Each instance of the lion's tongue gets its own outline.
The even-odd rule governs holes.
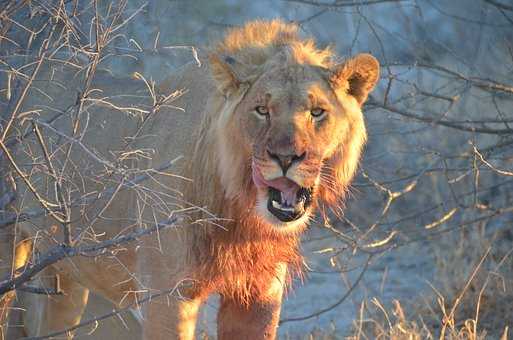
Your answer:
[[[296,202],[297,193],[300,188],[296,183],[292,181],[285,177],[281,177],[271,181],[266,181],[268,186],[272,187],[278,190],[282,193],[282,203],[286,203],[286,205],[290,206],[294,206]]]
[[[287,205],[291,206],[295,205],[296,201],[297,193],[300,188],[295,182],[285,177],[281,177],[270,181],[264,179],[262,175],[258,170],[253,167],[252,172],[253,179],[256,185],[261,187],[265,186],[274,188],[278,190],[282,193],[282,199]]]

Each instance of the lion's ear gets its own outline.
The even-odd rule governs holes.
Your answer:
[[[370,54],[360,54],[340,64],[335,66],[330,75],[330,81],[333,87],[337,89],[341,88],[345,88],[348,94],[349,94],[355,98],[361,106],[367,99],[368,95],[373,89],[379,80],[380,66],[378,60]]]
[[[229,56],[223,56],[216,53],[211,53],[209,56],[210,67],[212,76],[218,88],[223,94],[227,94],[238,89],[242,83],[248,81],[248,75],[250,72],[249,67],[240,62],[233,57]]]

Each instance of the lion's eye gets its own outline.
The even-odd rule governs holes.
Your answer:
[[[315,108],[310,111],[311,115],[315,118],[319,118],[323,116],[324,115],[326,111],[324,109],[320,108]]]
[[[256,112],[260,115],[265,116],[269,114],[269,111],[267,107],[265,106],[257,106],[255,109]]]

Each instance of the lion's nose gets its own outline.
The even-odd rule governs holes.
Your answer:
[[[283,155],[274,153],[268,150],[267,151],[269,157],[278,163],[282,170],[284,175],[285,175],[287,171],[295,162],[299,162],[303,160],[305,158],[306,152],[304,152],[300,155],[295,154],[289,155]]]

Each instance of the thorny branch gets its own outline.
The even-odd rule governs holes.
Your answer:
[[[146,235],[174,226],[177,221],[176,213],[167,208],[165,214],[170,217],[167,221],[141,224],[139,229],[91,244],[84,241],[83,234],[87,226],[73,225],[71,210],[100,204],[104,204],[90,223],[100,218],[117,194],[125,190],[140,192],[140,197],[146,201],[157,200],[160,194],[154,189],[146,188],[146,181],[155,179],[155,175],[171,175],[165,173],[179,158],[167,162],[158,167],[146,169],[131,168],[119,165],[124,162],[123,155],[113,161],[99,155],[84,142],[91,107],[105,105],[120,112],[155,115],[161,107],[171,107],[170,103],[181,95],[183,91],[161,94],[154,88],[154,82],[139,76],[145,83],[153,105],[140,104],[123,107],[107,95],[95,99],[95,94],[104,89],[92,88],[100,66],[114,50],[112,46],[116,39],[125,36],[121,30],[147,5],[141,6],[132,13],[128,13],[126,0],[103,7],[95,0],[83,4],[49,0],[40,2],[35,6],[26,1],[10,1],[0,7],[0,76],[6,75],[7,82],[0,78],[1,109],[0,114],[0,180],[5,181],[17,177],[28,189],[42,208],[17,211],[12,207],[16,199],[23,200],[10,191],[0,191],[0,237],[3,247],[9,242],[17,243],[18,239],[5,236],[17,231],[19,223],[48,215],[61,225],[64,243],[57,242],[45,253],[33,257],[23,266],[7,270],[4,257],[6,248],[1,249],[2,272],[0,276],[0,298],[15,289],[33,293],[60,293],[29,284],[35,275],[54,263],[75,256],[99,256],[110,254],[112,250]],[[55,71],[58,67],[68,68],[79,80],[83,74],[82,86],[77,91],[76,101],[66,107],[51,107],[53,99],[40,84],[44,81],[66,90],[67,84],[59,83],[59,79],[52,79]],[[82,180],[86,177],[72,160],[72,154],[78,149],[108,172],[89,175],[88,180],[105,181],[101,190],[76,196],[77,188],[70,185],[69,173],[77,173]],[[54,184],[54,195],[43,189],[33,174],[38,165],[46,169],[47,181]],[[40,154],[41,158],[33,156],[31,165],[17,158],[27,142],[32,139],[39,151],[27,147],[27,155]],[[0,300],[0,339],[4,336],[4,322],[9,308],[7,300]],[[59,120],[69,118],[72,124],[71,133],[62,131],[58,126]],[[131,141],[138,137],[139,131],[134,135],[122,136]],[[42,96],[41,105],[33,103],[36,96]],[[125,153],[138,153],[127,145]],[[87,36],[87,27],[80,22],[91,23]],[[9,167],[13,175],[3,176]],[[63,153],[64,157],[56,157],[56,153]],[[191,50],[198,60],[196,50]],[[9,186],[0,185],[0,190]]]
[[[307,31],[309,23],[320,22],[330,15],[343,16],[347,10],[360,23],[352,36],[350,50],[368,50],[379,57],[387,72],[365,110],[369,128],[370,140],[362,171],[356,181],[344,216],[321,229],[321,235],[331,243],[317,252],[326,256],[333,273],[343,273],[365,265],[345,294],[329,306],[317,309],[307,315],[280,320],[281,324],[315,318],[340,306],[361,283],[365,274],[384,252],[414,243],[418,244],[486,223],[498,225],[503,228],[513,215],[511,155],[513,137],[511,104],[513,93],[511,75],[513,52],[508,34],[513,23],[510,17],[513,8],[507,1],[483,0],[481,5],[501,14],[478,20],[444,14],[444,28],[454,24],[453,34],[469,29],[466,25],[482,25],[501,38],[487,42],[497,54],[501,53],[502,74],[491,71],[487,61],[466,60],[450,40],[436,39],[413,19],[427,11],[421,2],[393,0],[349,1],[283,0],[312,10],[298,21]],[[0,170],[9,166],[17,180],[23,182],[41,206],[14,212],[10,207],[17,197],[11,192],[0,192],[0,232],[16,230],[17,224],[50,214],[61,225],[64,240],[32,263],[16,270],[15,275],[2,277],[0,293],[18,289],[42,293],[41,288],[30,285],[31,279],[48,265],[68,257],[107,255],[114,248],[148,234],[176,224],[176,218],[111,239],[91,244],[82,242],[85,226],[73,224],[70,211],[102,203],[97,213],[88,221],[91,226],[123,190],[135,190],[141,202],[159,205],[163,196],[144,186],[155,173],[168,170],[175,161],[147,170],[120,166],[125,160],[121,157],[108,158],[99,154],[83,140],[89,128],[84,122],[90,107],[101,106],[141,118],[139,129],[126,137],[125,154],[146,156],[144,150],[131,150],[133,140],[143,137],[141,132],[164,105],[172,107],[172,101],[185,93],[181,89],[165,95],[158,94],[154,83],[136,72],[133,77],[144,83],[150,99],[148,104],[135,105],[111,98],[93,86],[96,75],[112,58],[126,56],[138,61],[138,54],[164,55],[168,60],[177,48],[191,51],[195,62],[201,64],[196,49],[187,45],[158,47],[160,33],[147,45],[125,35],[127,27],[152,4],[145,4],[130,12],[127,0],[117,3],[90,1],[84,6],[71,6],[72,2],[47,0],[29,9],[29,1],[8,1],[0,6],[0,96],[8,101],[0,106]],[[84,79],[76,92],[76,101],[65,107],[38,106],[24,107],[35,96],[47,97],[45,89],[36,85],[44,67],[51,64],[65,66]],[[65,171],[76,171],[79,176],[103,183],[102,190],[75,195]],[[72,163],[70,155],[76,151],[80,151],[106,172],[86,175]],[[23,146],[33,136],[43,157],[33,157],[28,165],[16,159],[16,148]],[[381,16],[371,12],[374,7],[381,10],[390,5],[398,11],[397,22],[402,22],[407,31],[379,23]],[[53,194],[42,192],[31,175],[39,167],[46,169],[46,180],[54,186]],[[75,327],[38,338],[58,336],[117,314],[132,306],[85,321]],[[72,132],[59,130],[56,124],[64,117],[71,117]],[[403,54],[395,54],[391,46],[409,45]],[[138,301],[142,303],[175,291],[169,290]],[[65,153],[64,163],[56,161],[55,153]],[[422,32],[422,36],[410,36],[407,32]],[[312,268],[312,276],[323,272]],[[362,36],[372,37],[361,43]],[[35,19],[49,19],[42,24]]]
[[[158,293],[151,294],[143,298],[137,299],[132,303],[122,308],[116,309],[111,312],[81,322],[77,325],[64,330],[51,333],[43,336],[31,337],[23,338],[29,340],[40,340],[52,338],[62,335],[67,334],[73,331],[84,327],[90,325],[95,324],[97,325],[99,321],[115,316],[135,308],[139,308],[143,305],[159,298],[166,296],[176,295],[175,298],[179,298],[183,299],[179,291],[180,286],[189,283],[185,280],[178,283],[177,285],[170,289],[162,291]]]
[[[0,282],[0,294],[3,294],[27,282],[37,274],[49,266],[65,258],[83,255],[89,255],[100,256],[106,254],[108,249],[134,241],[141,237],[176,225],[178,218],[173,216],[168,220],[157,224],[147,228],[141,228],[133,232],[110,239],[96,244],[76,246],[72,247],[62,244],[53,248],[46,253],[41,255],[35,264],[29,264],[17,270],[19,275],[12,279],[5,279]]]

